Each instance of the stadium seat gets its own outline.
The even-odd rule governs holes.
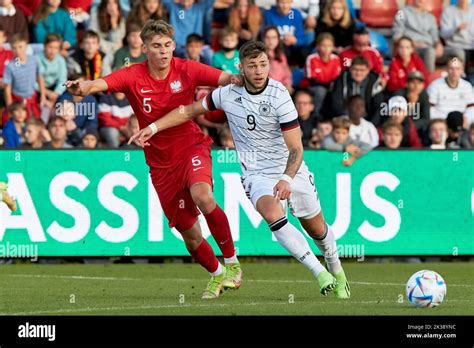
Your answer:
[[[382,34],[375,31],[369,30],[369,34],[370,42],[372,47],[378,50],[383,57],[389,57],[390,55],[390,48],[387,40]]]
[[[388,28],[393,26],[394,19],[396,14],[398,10],[398,5],[396,0],[362,0],[361,4],[360,15],[360,20],[365,23],[368,27],[379,28]]]
[[[356,19],[357,17],[356,9],[354,4],[353,0],[346,0],[350,14],[351,14],[352,18]]]
[[[427,5],[430,10],[431,13],[436,17],[437,23],[439,26],[443,9],[443,0],[428,0],[428,5]],[[413,5],[415,1],[413,0],[407,0],[405,5]]]

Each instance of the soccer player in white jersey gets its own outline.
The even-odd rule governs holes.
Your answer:
[[[240,48],[241,72],[245,81],[244,86],[230,85],[215,90],[204,99],[193,104],[178,108],[143,129],[129,140],[143,147],[148,146],[148,140],[158,132],[176,126],[210,110],[222,109],[226,112],[242,168],[242,182],[247,195],[257,210],[266,221],[280,244],[313,273],[319,282],[320,292],[324,295],[333,290],[337,298],[350,298],[350,289],[338,256],[334,233],[324,219],[314,183],[314,177],[303,160],[303,150],[297,112],[289,92],[282,84],[268,77],[270,67],[266,47],[262,42],[250,41]],[[312,251],[305,236],[286,219],[287,204],[293,215],[297,217],[305,230],[313,239],[325,258],[329,271],[320,263]]]

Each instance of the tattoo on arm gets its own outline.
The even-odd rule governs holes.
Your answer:
[[[286,168],[284,174],[288,175],[293,178],[297,173],[302,163],[303,158],[301,149],[297,148],[293,149],[290,149]]]

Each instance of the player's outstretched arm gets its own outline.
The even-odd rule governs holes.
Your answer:
[[[64,84],[70,94],[78,96],[86,96],[97,93],[107,91],[108,87],[107,83],[102,79],[98,79],[91,81],[79,81],[81,80],[68,81]]]
[[[301,131],[299,127],[298,127],[291,130],[285,131],[283,133],[284,140],[287,146],[289,153],[286,168],[282,177],[279,182],[275,185],[274,190],[274,195],[277,199],[284,200],[288,199],[291,193],[291,183],[293,179],[297,173],[302,163],[303,159],[303,147],[301,139]]]
[[[148,140],[158,132],[184,123],[196,117],[201,114],[203,114],[208,111],[202,106],[202,99],[192,104],[185,106],[181,106],[173,110],[164,116],[138,132],[129,139],[128,144],[134,143],[141,147],[149,146]]]

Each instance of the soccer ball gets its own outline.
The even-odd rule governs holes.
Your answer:
[[[421,270],[412,275],[409,279],[406,285],[406,292],[409,303],[413,306],[418,308],[427,307],[435,307],[440,305],[443,301],[447,291],[444,279],[436,272],[428,270]]]

